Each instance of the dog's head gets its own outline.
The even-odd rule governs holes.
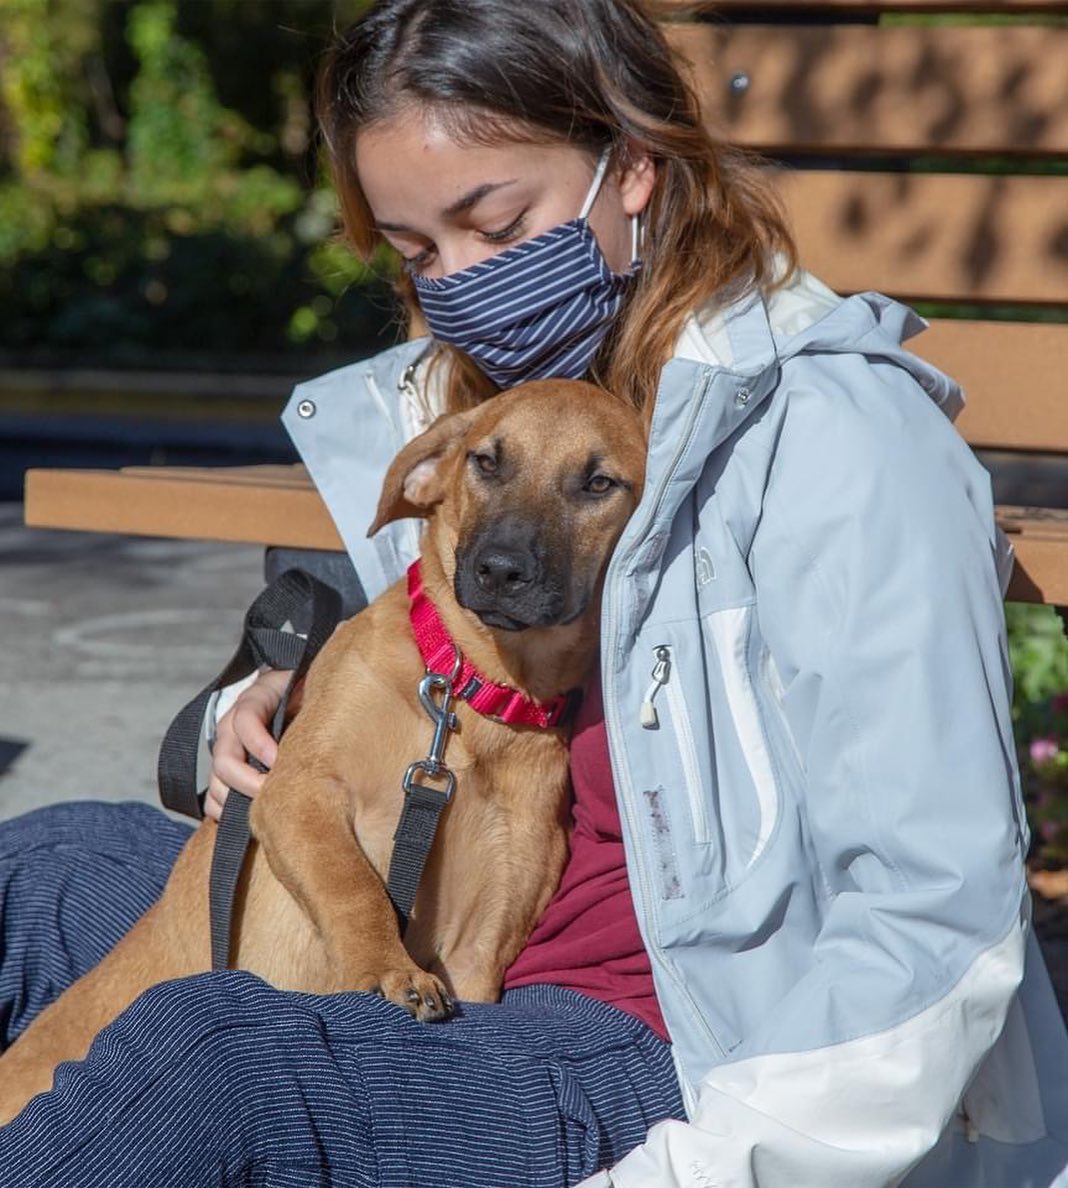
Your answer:
[[[424,565],[436,561],[453,587],[458,602],[490,627],[508,631],[563,625],[577,620],[593,603],[614,544],[641,496],[646,445],[640,416],[626,404],[588,383],[550,379],[528,383],[495,397],[472,410],[443,417],[401,451],[388,470],[372,533],[394,519],[418,515],[430,519],[423,543]]]

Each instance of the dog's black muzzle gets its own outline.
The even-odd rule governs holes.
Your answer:
[[[491,525],[457,550],[454,587],[458,602],[477,615],[487,626],[513,631],[535,626],[554,626],[571,620],[579,615],[586,601],[580,597],[576,598],[565,575],[565,567],[548,561],[551,555],[566,554],[567,549],[548,549],[536,527],[513,519]]]

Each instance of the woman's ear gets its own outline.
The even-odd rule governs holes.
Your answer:
[[[624,213],[631,217],[641,214],[649,203],[656,180],[656,164],[654,159],[645,148],[636,142],[628,141],[626,154],[620,167],[618,185]]]
[[[368,536],[374,535],[380,528],[397,519],[425,516],[445,496],[441,466],[452,449],[457,447],[478,409],[438,417],[429,428],[402,448],[387,470],[374,521],[368,531]]]

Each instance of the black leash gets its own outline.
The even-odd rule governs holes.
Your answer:
[[[455,662],[451,675],[428,672],[419,684],[419,696],[424,708],[434,723],[434,734],[427,757],[410,764],[403,777],[404,803],[395,833],[387,883],[387,891],[397,915],[401,937],[405,934],[423,871],[436,834],[442,812],[451,800],[456,786],[455,775],[443,760],[449,734],[457,728],[457,717],[450,707],[454,698],[467,699],[467,688],[454,689],[464,660],[453,643]],[[581,691],[576,690],[567,695],[567,706],[560,720],[566,720],[574,714],[581,700]],[[417,781],[419,775],[426,777],[440,786]],[[440,701],[434,699],[440,693]]]
[[[196,768],[203,722],[210,698],[220,689],[242,679],[263,666],[292,672],[271,726],[274,738],[282,737],[290,695],[340,620],[340,597],[334,589],[298,568],[282,572],[257,598],[247,611],[241,642],[221,674],[176,714],[164,737],[158,762],[158,782],[163,806],[198,819],[203,817],[204,794],[196,789]],[[233,900],[249,840],[248,818],[250,799],[230,788],[220,820],[213,853],[209,893],[211,928],[212,969],[226,969],[229,961]],[[295,632],[305,627],[305,637]],[[282,630],[288,623],[294,629]]]
[[[233,906],[238,882],[250,839],[249,824],[250,797],[231,788],[228,792],[218,824],[213,849],[209,880],[209,911],[212,970],[224,970],[228,968],[232,935]]]
[[[451,676],[428,672],[419,684],[419,698],[436,726],[427,758],[410,763],[403,778],[404,803],[395,833],[387,883],[387,892],[397,915],[401,937],[405,934],[424,867],[434,840],[442,811],[451,799],[455,788],[455,774],[444,764],[444,753],[449,734],[456,729],[457,719],[450,707],[453,694],[453,683],[459,670],[460,657],[457,652],[457,663]],[[419,773],[445,785],[441,789],[415,780]],[[435,700],[435,692],[441,692],[440,703]]]

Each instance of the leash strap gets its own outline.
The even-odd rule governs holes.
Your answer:
[[[179,711],[164,736],[159,756],[158,781],[163,806],[199,819],[203,817],[204,793],[196,790],[196,771],[201,732],[208,704],[215,692],[264,666],[292,672],[272,723],[272,735],[281,738],[291,693],[339,622],[341,606],[336,590],[301,570],[290,569],[278,576],[255,600],[246,614],[241,643],[219,676]],[[227,969],[234,895],[249,840],[248,818],[250,799],[230,788],[216,835],[209,887],[213,969]],[[282,628],[288,624],[296,628],[307,625],[306,637]],[[256,760],[252,766],[265,770]]]
[[[339,618],[339,598],[334,590],[299,569],[286,570],[259,594],[246,613],[241,640],[233,656],[217,677],[178,712],[162,739],[157,769],[158,785],[163,806],[196,819],[202,819],[204,794],[196,789],[196,770],[202,729],[209,702],[220,689],[237,682],[262,666],[285,670],[297,670],[313,641],[310,628],[307,641],[293,631],[280,630],[288,623],[301,626],[310,619],[314,629],[317,614],[328,624],[327,637]],[[284,718],[284,712],[274,720],[276,727]],[[324,640],[314,644],[315,652]]]
[[[231,942],[233,905],[238,881],[250,838],[248,822],[251,798],[231,788],[223,807],[213,849],[209,885],[209,902],[212,970],[222,970],[228,968]]]
[[[425,864],[435,837],[441,813],[449,799],[439,790],[415,784],[405,791],[404,807],[395,834],[388,876],[387,891],[396,912],[402,938],[406,930]]]
[[[435,837],[441,812],[452,798],[456,784],[455,776],[444,760],[449,735],[458,727],[457,717],[451,708],[454,683],[461,668],[462,658],[454,648],[452,674],[429,671],[419,683],[419,699],[434,725],[434,732],[427,756],[410,764],[401,780],[405,799],[395,833],[386,888],[397,915],[401,937],[405,934],[425,864]],[[439,784],[436,788],[422,782],[421,775]]]

